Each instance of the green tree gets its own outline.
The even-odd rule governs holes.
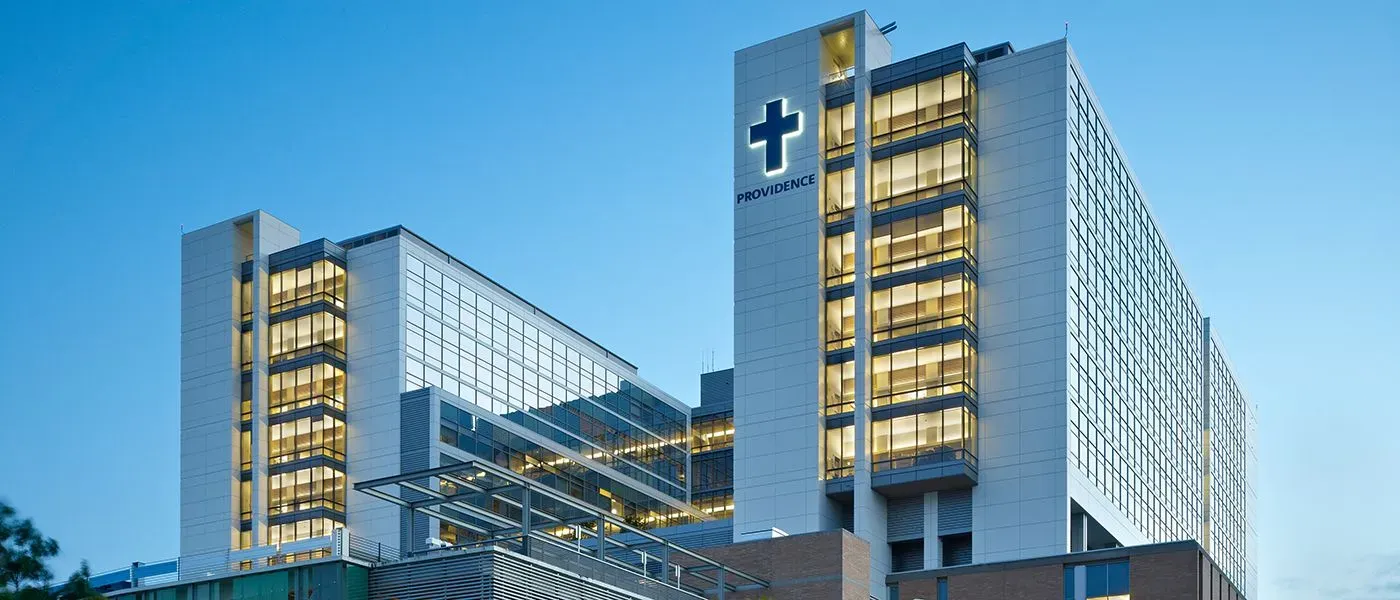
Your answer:
[[[80,568],[72,574],[56,596],[48,588],[53,575],[47,566],[47,560],[57,555],[59,547],[56,541],[41,534],[30,519],[20,519],[14,507],[0,500],[0,600],[93,600],[104,598],[91,584],[91,571],[86,560],[82,561]]]
[[[44,596],[48,595],[44,587],[53,577],[46,564],[47,559],[56,555],[60,549],[57,542],[42,535],[30,519],[19,519],[15,508],[0,500],[0,587],[17,600],[28,600],[35,595],[31,590],[42,592]]]
[[[71,575],[58,595],[58,600],[90,600],[105,597],[93,587],[90,580],[91,573],[88,561],[82,560],[80,568]]]

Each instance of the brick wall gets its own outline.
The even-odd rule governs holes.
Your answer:
[[[987,564],[902,574],[893,577],[899,584],[899,600],[937,600],[937,577],[947,577],[950,600],[1056,599],[1063,598],[1064,566],[1128,558],[1130,595],[1135,600],[1243,600],[1198,545],[1178,542],[1154,546],[1101,551],[1088,554],[1074,554],[998,564]]]
[[[746,542],[721,547],[701,549],[696,552],[723,564],[769,581],[770,589],[727,594],[726,599],[745,600],[753,599],[780,600],[866,600],[869,596],[869,574],[870,554],[868,544],[844,529]]]
[[[1198,600],[1198,571],[1201,554],[1194,550],[1157,553],[1130,557],[1130,590],[1133,600]]]

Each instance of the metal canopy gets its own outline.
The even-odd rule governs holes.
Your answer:
[[[549,554],[550,550],[562,549],[595,559],[691,593],[712,594],[724,599],[725,593],[769,587],[768,582],[703,556],[635,526],[609,512],[490,462],[475,459],[465,462],[355,483],[354,490],[456,526],[470,540],[452,545],[417,551],[420,532],[413,531],[414,519],[408,518],[410,547],[403,555],[442,554],[458,549],[503,546],[529,556]]]

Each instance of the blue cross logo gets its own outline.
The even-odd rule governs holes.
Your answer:
[[[750,127],[749,133],[750,139],[749,144],[752,149],[765,145],[765,174],[771,176],[781,173],[786,169],[785,150],[785,141],[788,137],[800,134],[802,129],[801,112],[786,114],[786,98],[768,102],[765,106],[765,120]]]

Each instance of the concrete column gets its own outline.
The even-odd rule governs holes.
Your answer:
[[[531,548],[532,514],[531,492],[528,487],[522,488],[521,501],[521,510],[522,512],[520,521],[521,525],[522,546],[523,554],[529,557]]]
[[[260,216],[255,216],[253,222],[253,239],[251,292],[253,307],[251,319],[251,421],[250,444],[251,476],[251,543],[254,548],[268,543],[268,446],[269,386],[268,382],[269,368],[269,306],[268,297],[270,288],[268,268],[268,254],[281,248],[270,248],[264,243]]]
[[[888,593],[884,580],[891,569],[891,555],[887,539],[887,500],[871,488],[870,392],[871,332],[869,312],[871,211],[870,204],[870,166],[871,148],[867,117],[871,100],[870,70],[883,65],[888,59],[870,60],[872,53],[881,56],[888,52],[888,44],[864,12],[853,20],[856,62],[853,83],[856,120],[854,158],[855,192],[854,226],[855,234],[855,263],[854,288],[855,322],[854,341],[855,388],[854,417],[855,459],[853,479],[854,532],[870,544],[871,558],[869,589],[871,598],[883,600]],[[870,47],[872,43],[885,43],[884,53]]]
[[[1089,521],[1086,513],[1076,513],[1071,515],[1070,524],[1071,529],[1070,536],[1071,543],[1070,552],[1082,552],[1087,550],[1088,532],[1088,525]]]
[[[251,292],[253,301],[252,328],[252,364],[251,368],[252,404],[250,447],[251,461],[252,524],[251,541],[254,547],[268,543],[268,518],[269,478],[268,474],[269,360],[269,294],[270,288],[268,256],[272,254],[300,244],[300,233],[268,214],[259,211],[253,214],[252,257],[253,266]]]
[[[606,555],[606,521],[603,513],[599,513],[598,518],[596,532],[596,538],[597,546],[595,549],[595,556],[600,559],[605,559]]]
[[[923,569],[938,568],[942,566],[942,552],[941,541],[938,535],[938,492],[924,493],[923,522],[924,542]]]

